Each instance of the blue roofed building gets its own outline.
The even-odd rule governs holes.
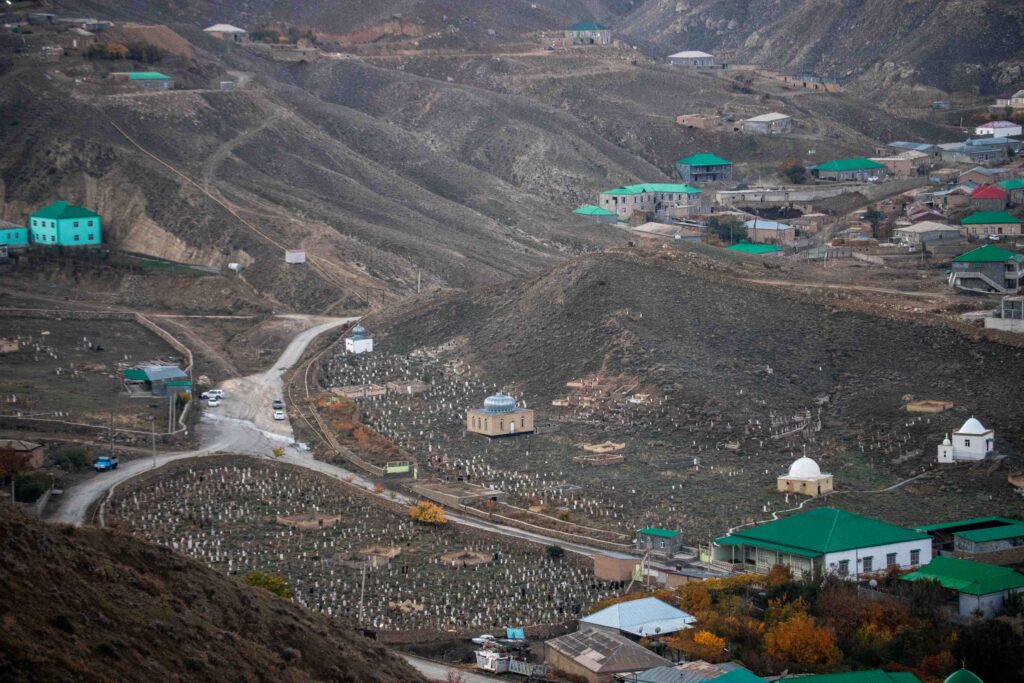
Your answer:
[[[518,405],[517,401],[512,396],[500,392],[484,399],[484,407],[467,410],[466,427],[468,432],[490,437],[511,436],[519,434],[528,434],[534,432],[534,411]]]
[[[580,619],[580,629],[588,628],[623,634],[637,639],[668,635],[692,627],[695,617],[654,597],[649,597],[613,605]]]

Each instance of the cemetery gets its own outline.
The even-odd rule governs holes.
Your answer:
[[[415,524],[399,507],[388,507],[329,478],[286,465],[236,456],[218,457],[174,463],[118,489],[108,504],[109,525],[184,553],[228,574],[242,575],[255,570],[283,575],[300,603],[331,615],[345,616],[364,627],[388,631],[457,629],[462,630],[565,623],[576,618],[586,606],[613,594],[613,584],[596,581],[588,561],[570,554],[554,559],[541,546],[477,533],[452,525]]]

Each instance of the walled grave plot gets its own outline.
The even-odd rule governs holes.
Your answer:
[[[10,317],[5,319],[0,335],[7,343],[0,355],[0,414],[57,419],[88,424],[108,425],[111,411],[117,427],[149,430],[148,415],[154,416],[158,426],[166,425],[167,399],[143,398],[131,399],[123,389],[121,375],[125,367],[148,361],[182,363],[181,357],[156,336],[135,323],[115,320],[56,320]]]
[[[581,557],[551,560],[539,546],[477,534],[454,526],[430,527],[412,523],[407,516],[347,490],[342,483],[288,466],[227,457],[178,466],[118,491],[110,507],[112,522],[125,530],[187,554],[221,571],[241,575],[256,570],[281,574],[288,580],[297,601],[311,608],[384,630],[464,628],[469,629],[565,622],[593,601],[611,595],[613,586],[596,581]],[[281,520],[315,520],[307,529],[277,523]],[[314,524],[318,517],[334,523]]]

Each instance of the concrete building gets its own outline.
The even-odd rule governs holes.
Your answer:
[[[959,554],[970,556],[979,556],[1015,550],[1024,550],[1024,522],[983,529],[964,530],[954,534],[954,551]]]
[[[754,134],[768,135],[783,134],[790,132],[792,124],[792,120],[790,116],[775,112],[773,112],[746,119],[741,121],[741,128],[743,132]]]
[[[777,478],[777,491],[795,493],[812,496],[816,496],[833,491],[833,475],[826,473],[822,473],[817,463],[811,458],[804,456],[793,462],[786,474]]]
[[[650,552],[669,557],[680,551],[684,544],[684,538],[682,532],[658,528],[648,527],[637,531],[635,542],[636,550],[642,553]]]
[[[616,604],[579,619],[580,629],[591,629],[609,633],[618,634],[637,639],[664,636],[690,628],[697,619],[688,613],[678,609],[654,597],[649,597]]]
[[[1007,192],[1008,203],[1013,206],[1019,206],[1024,205],[1024,178],[1019,178],[1015,179],[1005,180],[996,183]]]
[[[635,577],[639,578],[638,571],[640,567],[640,559],[629,554],[610,551],[602,551],[594,557],[594,578],[603,581],[615,581],[628,582]]]
[[[982,124],[975,128],[975,134],[979,136],[1006,137],[1013,137],[1022,135],[1022,127],[1020,124],[1002,120],[998,120]]]
[[[668,56],[667,61],[669,64],[691,68],[715,68],[715,59],[713,55],[702,51],[682,51]]]
[[[574,211],[575,214],[603,223],[615,223],[618,218],[617,214],[613,211],[607,210],[594,205],[584,204]]]
[[[961,173],[957,176],[957,183],[961,185],[991,185],[1010,177],[1012,172],[1009,168],[995,167],[988,167],[978,166]]]
[[[997,316],[985,316],[984,323],[985,328],[1017,333],[1024,333],[1024,297],[1018,296],[1003,296]]]
[[[748,240],[755,243],[780,244],[790,244],[796,239],[796,230],[793,226],[779,222],[765,219],[755,218],[744,222]]]
[[[946,162],[953,163],[988,164],[995,164],[1007,161],[1011,153],[1015,154],[1021,150],[1021,142],[1011,138],[999,137],[991,138],[987,137],[970,139],[961,143],[950,143],[939,145],[941,149],[941,159]]]
[[[181,389],[191,391],[191,386],[188,374],[178,367],[173,365],[163,365],[152,364],[124,370],[123,375],[126,384],[135,384],[140,385],[156,397],[163,397],[168,395],[169,391]]]
[[[62,246],[69,247],[101,244],[101,217],[95,213],[62,200],[54,203],[30,215],[29,238],[33,244],[48,246]]]
[[[9,464],[9,470],[14,472],[37,469],[43,466],[45,457],[45,451],[44,446],[38,443],[16,439],[0,439],[0,459]]]
[[[963,461],[976,461],[984,459],[988,453],[993,451],[995,435],[993,430],[984,428],[982,424],[976,418],[970,417],[957,431],[953,432],[952,439],[947,436],[938,448],[938,463],[951,463]]]
[[[110,74],[110,79],[115,82],[124,83],[140,90],[168,90],[173,88],[174,83],[173,78],[160,72],[152,71],[134,71],[132,72],[115,72]]]
[[[871,574],[884,571],[892,565],[903,568],[920,566],[931,559],[931,539],[928,535],[841,510],[830,508],[816,508],[750,528],[744,528],[714,541],[713,560],[726,564],[737,570],[767,573],[775,565],[789,566],[795,576],[802,576],[831,573],[844,578],[856,579],[862,574]]]
[[[869,160],[882,164],[888,173],[897,177],[910,177],[918,175],[918,168],[923,165],[927,165],[931,161],[932,157],[923,152],[910,150],[893,155],[872,157]]]
[[[956,595],[953,614],[966,617],[979,612],[985,618],[993,618],[1003,613],[1009,594],[1024,592],[1024,576],[1013,569],[951,557],[936,557],[923,567],[899,578],[904,581],[933,580]]]
[[[4,245],[9,249],[23,248],[29,246],[29,233],[27,228],[7,221],[0,220],[0,245]]]
[[[733,176],[733,163],[711,153],[701,153],[682,158],[676,162],[676,170],[682,180],[686,183],[718,182],[731,180]]]
[[[566,41],[574,45],[610,45],[612,42],[612,33],[610,28],[599,23],[595,22],[580,22],[571,26],[564,31]]]
[[[967,216],[960,222],[965,235],[976,237],[994,235],[1021,235],[1021,220],[1004,211],[980,211]]]
[[[723,126],[722,116],[715,114],[686,114],[677,116],[676,121],[677,125],[704,130],[712,130],[720,128]]]
[[[948,279],[949,285],[960,290],[982,293],[1016,294],[1021,289],[1021,281],[1024,277],[1024,257],[994,245],[988,244],[957,256],[952,261],[952,266]]]
[[[956,538],[968,532],[979,531],[990,531],[998,533],[1011,528],[1015,531],[1019,527],[1024,524],[1021,520],[997,516],[988,516],[916,526],[915,530],[932,536],[933,546],[932,556],[957,554],[967,555],[969,560],[971,554],[956,550]],[[1024,559],[1023,552],[1020,559]]]
[[[485,399],[483,409],[470,409],[467,413],[466,426],[467,432],[493,437],[532,433],[534,429],[534,411],[517,406],[515,399],[508,395],[500,392]]]
[[[369,353],[373,351],[373,339],[366,334],[366,330],[362,325],[358,324],[351,330],[351,332],[345,339],[345,345],[346,353],[355,354]]]
[[[908,226],[898,227],[895,231],[895,239],[903,244],[917,246],[927,245],[937,242],[953,243],[961,239],[961,231],[957,227],[930,221],[924,221]]]
[[[910,151],[920,152],[936,159],[940,157],[940,149],[936,144],[904,141],[896,141],[888,143],[884,148],[878,148],[879,156],[891,156],[890,151],[899,154]]]
[[[987,212],[1003,211],[1006,207],[1008,196],[1006,191],[998,185],[981,185],[974,190],[971,194],[970,203],[971,208],[976,211]]]
[[[589,683],[612,683],[615,674],[645,670],[657,666],[668,666],[670,662],[624,636],[588,628],[545,641],[544,646],[544,661],[550,668],[578,678]]]
[[[885,174],[887,168],[881,163],[865,158],[853,158],[828,161],[811,168],[812,175],[820,180],[845,181],[865,181],[872,177],[878,177]]]
[[[228,24],[222,23],[213,25],[204,29],[204,32],[213,37],[223,40],[239,43],[246,43],[250,42],[249,32],[244,29]]]
[[[599,196],[599,208],[613,213],[621,220],[630,219],[635,213],[648,214],[661,212],[670,208],[699,204],[701,200],[701,190],[685,184],[652,183],[625,186],[602,192]]]

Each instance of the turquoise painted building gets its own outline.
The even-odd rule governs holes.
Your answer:
[[[0,220],[0,245],[4,245],[10,248],[23,247],[28,245],[29,241],[27,228],[5,221]]]
[[[101,243],[101,220],[99,215],[84,208],[72,205],[65,201],[58,201],[30,215],[30,242],[43,246],[75,246],[96,245]]]

